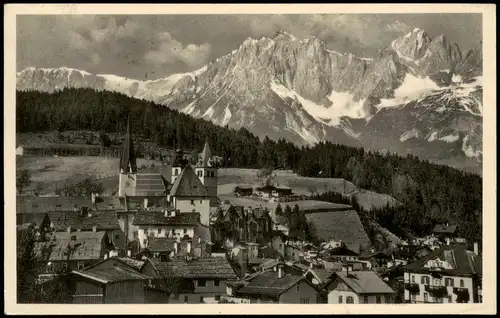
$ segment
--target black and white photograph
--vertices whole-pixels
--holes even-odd
[[[37,5],[11,6],[10,19],[15,25],[8,38],[12,64],[5,60],[6,96],[4,107],[5,186],[13,193],[5,196],[5,244],[13,253],[5,259],[5,273],[13,282],[6,292],[14,305],[52,304],[55,313],[59,305],[132,304],[136,311],[142,306],[163,305],[164,314],[173,305],[203,312],[203,303],[237,309],[268,304],[328,305],[325,313],[363,310],[372,305],[385,314],[399,308],[417,313],[420,307],[450,313],[448,307],[493,305],[496,313],[496,242],[496,140],[496,119],[495,6],[465,6],[460,10],[418,12],[412,9],[384,13],[375,3],[359,12],[336,10],[286,13],[259,5],[262,13],[247,11],[243,5],[228,5],[226,11],[203,12],[207,5],[177,13],[174,5],[158,5],[146,12],[147,5],[110,5],[101,9],[57,4],[50,15],[47,4],[36,13]]]

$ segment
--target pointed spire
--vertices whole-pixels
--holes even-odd
[[[200,160],[199,165],[201,167],[207,167],[211,166],[211,162],[212,156],[210,148],[208,141],[208,136],[205,141],[204,147],[202,152],[200,156]]]
[[[122,155],[120,161],[120,172],[127,173],[131,172],[136,173],[137,172],[136,159],[131,132],[130,121],[130,113],[128,116],[124,147]]]

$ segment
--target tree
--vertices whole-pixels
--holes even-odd
[[[99,135],[100,139],[101,146],[106,147],[110,147],[111,143],[111,139],[109,137],[105,132],[104,130],[101,130]]]
[[[291,207],[288,205],[285,206],[284,214],[283,217],[284,215],[285,224],[289,226],[290,222],[291,224],[292,211]]]
[[[35,238],[35,230],[33,226],[30,226],[30,228],[26,229],[20,240],[18,235],[17,248],[18,253],[17,264],[17,299],[18,303],[32,303],[35,301],[37,292],[36,287],[36,282],[38,271],[34,250]]]
[[[20,196],[23,192],[23,190],[31,184],[31,176],[28,169],[21,169],[17,174],[16,183],[16,187],[18,191],[18,193]]]

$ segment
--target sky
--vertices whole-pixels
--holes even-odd
[[[17,71],[30,67],[54,68],[63,66],[84,70],[94,74],[110,74],[143,80],[162,78],[172,74],[193,71],[213,60],[234,50],[247,38],[273,37],[280,29],[302,39],[314,36],[324,41],[329,48],[343,53],[350,52],[361,57],[372,57],[377,51],[390,45],[391,41],[418,27],[425,30],[432,38],[443,33],[450,42],[456,42],[464,53],[468,48],[479,48],[482,38],[482,19],[480,14],[363,14],[291,15],[124,15],[18,15],[16,33]]]

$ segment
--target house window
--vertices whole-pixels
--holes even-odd
[[[157,232],[158,230],[158,234],[161,234],[161,228],[158,228]]]
[[[144,236],[145,235],[147,235],[147,229],[143,229]]]
[[[188,303],[188,297],[186,294],[184,297],[184,303]]]
[[[428,285],[430,280],[428,276],[422,276],[421,279],[421,284],[423,284]]]
[[[53,264],[51,263],[47,265],[47,271],[48,273],[52,273],[54,270]]]
[[[300,286],[298,283],[296,287],[297,292],[300,291]]]
[[[464,280],[462,279],[460,279],[460,287],[463,288],[464,286]]]
[[[198,287],[205,287],[206,285],[206,281],[205,279],[201,279],[199,280],[198,281]]]
[[[220,295],[216,295],[215,298],[216,301],[218,301],[222,298],[221,297]]]
[[[446,286],[450,286],[452,287],[454,286],[454,282],[453,278],[445,278],[445,284]]]
[[[364,295],[363,299],[364,297],[364,303],[367,304],[369,299],[368,300],[368,296],[366,295]]]
[[[414,283],[415,283],[415,276],[413,275],[411,275],[411,282]]]
[[[78,270],[80,270],[84,268],[85,267],[83,262],[78,262],[77,265]]]
[[[203,303],[204,301],[204,297],[202,296],[200,296],[200,301],[198,302]]]
[[[202,202],[204,201],[200,200],[200,204],[204,203]]]
[[[338,303],[343,303],[343,296],[339,296],[338,299]]]
[[[219,286],[220,284],[219,285],[219,280],[214,280],[214,286]]]
[[[116,234],[115,236],[115,240],[118,240],[119,238],[119,234]]]
[[[381,297],[382,296],[378,295],[376,297],[376,303],[380,303],[379,304],[381,303]]]
[[[428,293],[426,292],[424,292],[424,302],[428,302]]]
[[[309,304],[309,298],[301,298],[300,301],[301,304]]]
[[[187,229],[183,229],[183,233],[186,234],[187,234],[188,230]]]
[[[171,230],[172,235],[176,235],[176,230],[174,229]]]
[[[448,295],[448,303],[452,303],[452,296],[450,295]]]
[[[191,200],[191,205],[195,205],[194,200]]]
[[[64,262],[66,263],[62,263],[62,267],[63,271],[67,271],[68,267],[68,263]]]
[[[174,169],[174,176],[177,176],[178,174],[178,169]]]
[[[351,296],[347,296],[346,299],[346,303],[351,304],[355,303],[354,302],[354,298]]]

